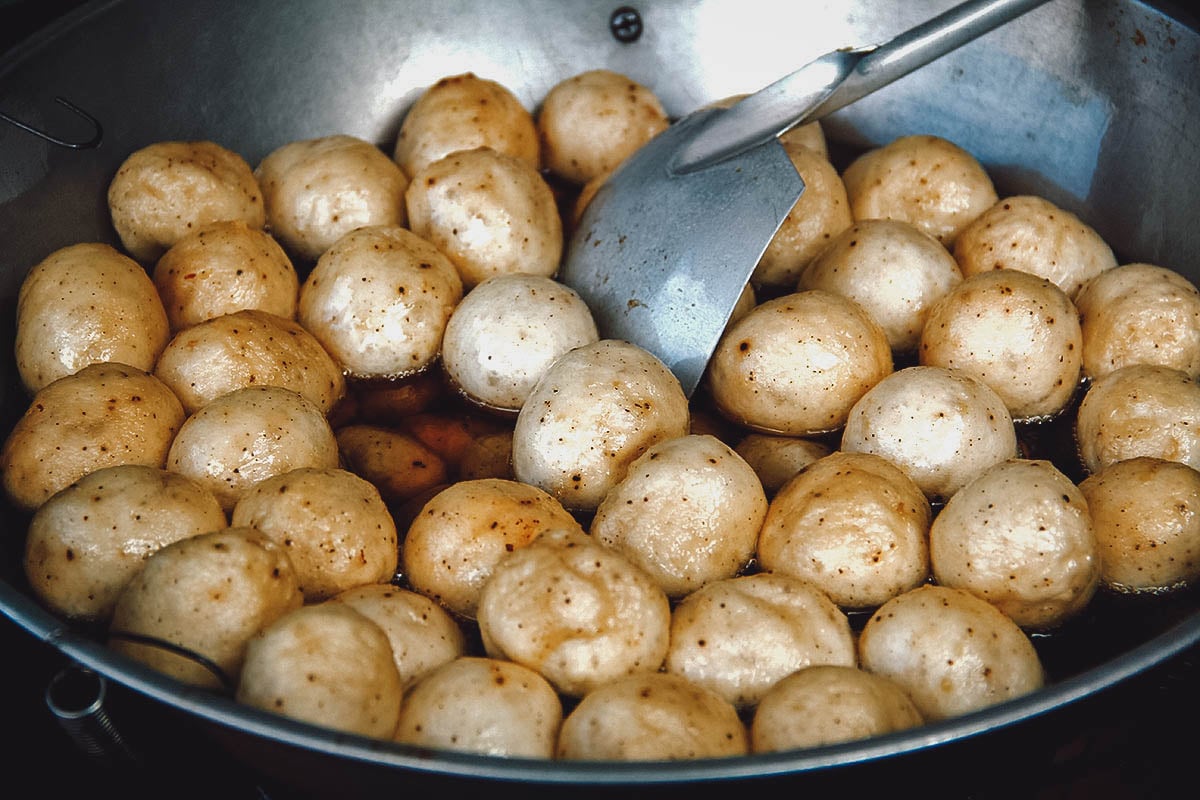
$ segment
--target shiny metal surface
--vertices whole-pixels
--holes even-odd
[[[298,0],[287,4],[222,0],[178,3],[94,2],[18,48],[0,63],[0,108],[30,125],[80,139],[52,98],[63,95],[98,118],[106,136],[96,150],[65,150],[9,125],[0,125],[0,311],[11,332],[17,290],[26,271],[55,248],[86,240],[115,242],[103,196],[116,167],[131,150],[160,139],[214,138],[254,163],[286,141],[342,131],[389,147],[405,109],[423,87],[445,75],[471,70],[509,85],[531,108],[556,81],[589,67],[611,67],[655,88],[671,113],[679,116],[709,101],[755,89],[826,51],[830,42],[864,44],[884,40],[953,5],[949,1],[776,3],[772,0],[648,0],[640,5],[645,33],[630,45],[609,35],[610,6],[586,0],[420,3]],[[828,137],[851,150],[919,131],[948,137],[974,153],[992,174],[1001,193],[1036,192],[1084,217],[1110,242],[1122,260],[1150,261],[1200,280],[1199,198],[1200,35],[1144,4],[1125,0],[1055,0],[825,119]],[[312,761],[382,772],[528,782],[640,785],[787,775],[908,755],[1001,729],[1102,691],[1200,641],[1200,617],[1195,592],[1151,605],[1114,603],[1070,636],[1038,641],[1055,678],[1047,688],[1025,698],[908,733],[845,745],[728,761],[622,765],[512,761],[421,751],[340,735],[242,707],[226,698],[182,687],[108,651],[90,631],[74,629],[43,610],[26,592],[19,564],[21,515],[5,507],[0,580],[0,611],[34,635],[114,681],[247,740],[316,756]],[[0,412],[7,427],[26,405],[9,348],[3,353]]]
[[[704,168],[785,132],[793,126],[821,119],[1008,22],[1048,0],[968,0],[880,44],[857,48],[835,49],[743,99],[716,116],[680,146],[671,163],[671,172],[687,173]]]
[[[688,398],[696,390],[735,305],[760,257],[802,192],[804,184],[781,144],[773,139],[699,171],[673,175],[668,165],[697,129],[719,110],[690,115],[656,137],[620,166],[589,203],[567,247],[559,278],[578,292],[591,309],[602,338],[630,340],[658,357],[675,374]]]

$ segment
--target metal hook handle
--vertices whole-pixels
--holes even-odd
[[[94,128],[94,135],[86,141],[80,142],[74,142],[63,139],[27,124],[0,110],[0,119],[56,145],[75,150],[96,148],[100,143],[103,135],[103,130],[98,120],[74,104],[59,95],[55,101],[90,123]]]

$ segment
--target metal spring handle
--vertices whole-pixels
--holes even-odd
[[[85,141],[71,141],[54,135],[26,123],[0,110],[0,119],[16,127],[54,144],[63,147],[76,150],[85,149],[91,149],[99,146],[103,136],[103,130],[99,121],[82,109],[59,95],[55,101],[88,122],[93,127],[93,135]]]
[[[107,684],[104,677],[78,664],[70,664],[58,672],[50,681],[45,692],[45,702],[62,727],[79,748],[87,755],[98,762],[113,765],[138,763],[139,759],[117,729],[104,706]]]

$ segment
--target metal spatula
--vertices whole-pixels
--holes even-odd
[[[832,51],[726,109],[705,109],[684,117],[628,158],[593,196],[569,244],[560,279],[580,293],[592,310],[602,337],[628,340],[654,353],[673,371],[689,396],[694,392],[737,300],[765,249],[805,186],[776,137],[796,125],[817,120],[1034,8],[1048,0],[975,0],[963,3],[879,46]]]

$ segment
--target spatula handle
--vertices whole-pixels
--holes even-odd
[[[1044,0],[968,0],[876,47],[836,50],[822,56],[719,113],[711,115],[710,121],[678,152],[671,165],[672,172],[687,173],[710,166],[770,139],[797,125],[819,119],[863,97],[1048,1]]]

